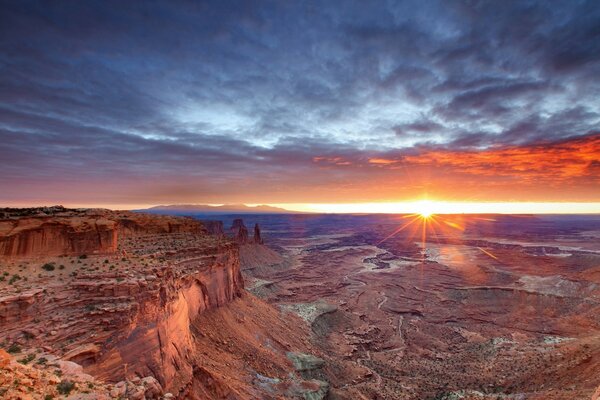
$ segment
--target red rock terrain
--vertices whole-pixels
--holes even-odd
[[[466,232],[439,232],[422,247],[420,226],[417,237],[398,235],[381,242],[396,226],[378,217],[371,226],[334,227],[327,221],[328,234],[298,234],[296,230],[319,230],[323,225],[306,225],[307,219],[291,218],[290,236],[276,240],[284,257],[278,261],[251,252],[247,257],[255,261],[244,269],[249,290],[286,310],[295,313],[312,325],[314,345],[322,349],[331,386],[330,399],[480,399],[590,400],[600,384],[600,249],[595,233],[546,233],[537,237],[530,234],[511,238],[514,244],[507,243],[506,234],[498,232],[493,236],[471,236]]]
[[[0,296],[0,343],[13,356],[5,357],[0,376],[0,392],[7,398],[40,398],[64,395],[66,385],[74,385],[69,392],[78,398],[131,398],[232,399],[324,397],[328,385],[293,367],[294,354],[316,353],[308,341],[305,323],[292,314],[285,315],[245,291],[240,268],[239,245],[220,235],[209,235],[201,222],[193,219],[98,210],[71,210],[55,207],[29,210],[3,210],[4,219],[0,220],[1,267]]]

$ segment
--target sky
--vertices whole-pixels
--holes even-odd
[[[0,205],[15,206],[50,204],[128,208],[157,204],[209,203],[294,204],[303,209],[311,205],[399,203],[423,200],[460,203],[562,203],[565,211],[577,212],[577,203],[587,203],[600,212],[600,9],[599,1],[320,1],[217,1],[213,2],[145,1],[0,1]]]

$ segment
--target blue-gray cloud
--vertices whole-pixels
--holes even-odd
[[[597,1],[553,1],[493,2],[489,1],[317,2],[221,1],[211,2],[70,2],[0,1],[0,186],[15,187],[16,180],[35,182],[72,180],[137,182],[177,176],[208,195],[248,176],[248,191],[256,179],[277,181],[281,188],[294,179],[306,179],[308,184],[327,184],[341,177],[335,174],[306,177],[314,168],[313,157],[342,154],[356,160],[394,152],[413,153],[423,148],[480,149],[554,141],[594,134],[600,127],[600,7]]]

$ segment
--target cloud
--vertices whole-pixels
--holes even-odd
[[[598,169],[595,161],[562,155],[565,165],[554,159],[555,144],[576,137],[591,137],[599,131],[600,9],[594,1],[564,2],[383,2],[367,4],[360,2],[285,3],[248,1],[123,3],[110,1],[77,3],[3,2],[0,17],[0,179],[0,202],[44,197],[94,200],[100,191],[119,191],[120,202],[169,201],[169,196],[186,196],[195,201],[297,201],[301,198],[325,201],[342,196],[382,198],[407,195],[440,182],[485,171],[485,157],[514,157],[516,167],[494,166],[500,177],[526,176],[542,164],[543,150],[548,145],[549,169],[559,185],[581,178],[581,196],[600,198],[595,188],[584,189]],[[387,181],[405,190],[379,189],[367,194],[361,185],[382,187]],[[535,159],[529,168],[514,149],[522,149]]]

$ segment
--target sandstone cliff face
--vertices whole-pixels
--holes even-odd
[[[113,346],[108,346],[102,354],[94,355],[94,360],[90,360],[88,354],[75,355],[74,360],[88,366],[88,369],[93,375],[110,380],[120,380],[131,375],[143,376],[152,375],[158,379],[162,386],[175,393],[191,381],[193,374],[193,360],[191,356],[194,351],[193,335],[190,329],[191,322],[201,313],[207,310],[225,305],[242,294],[243,282],[240,272],[237,247],[229,245],[218,249],[211,249],[204,254],[199,253],[195,255],[203,258],[202,267],[189,273],[185,273],[169,268],[157,272],[155,281],[152,275],[143,279],[147,282],[140,281],[129,284],[127,295],[133,297],[129,307],[121,316],[111,315],[117,329],[111,336],[117,343]],[[98,291],[97,283],[86,289],[92,294]],[[109,295],[118,298],[120,293],[109,290]]]
[[[241,295],[243,287],[237,246],[230,243],[218,247],[188,250],[184,260],[134,276],[118,273],[107,273],[78,277],[60,289],[52,286],[46,290],[38,289],[0,298],[0,325],[6,337],[18,337],[24,330],[48,346],[67,344],[62,358],[82,364],[88,373],[100,378],[116,382],[132,376],[155,376],[167,390],[177,392],[192,379],[193,367],[190,357],[193,349],[193,340],[189,325],[198,315],[206,310],[224,305]]]
[[[5,215],[10,227],[2,231],[3,238],[25,244],[45,224],[59,224],[52,232],[54,240],[31,245],[5,245],[4,249],[24,249],[2,253],[11,255],[0,260],[0,270],[9,274],[0,276],[0,343],[22,347],[24,352],[17,357],[42,357],[52,361],[47,372],[35,378],[39,381],[38,394],[57,393],[53,363],[79,368],[77,378],[79,394],[83,395],[90,382],[97,385],[92,398],[128,398],[132,400],[154,399],[170,391],[175,399],[197,400],[218,399],[251,399],[302,398],[306,392],[316,399],[322,399],[322,383],[307,380],[294,370],[286,354],[291,351],[311,352],[306,340],[306,326],[297,318],[289,316],[282,318],[278,311],[245,292],[240,265],[240,244],[223,237],[210,235],[200,222],[188,219],[96,210],[49,210],[40,215]],[[110,246],[104,246],[105,238],[98,234],[100,225],[112,233]],[[265,247],[255,244],[247,244],[241,247]],[[3,373],[0,364],[0,380],[9,375]],[[11,366],[13,373],[17,363],[12,359]],[[30,258],[38,254],[44,258]]]
[[[28,346],[52,348],[63,359],[83,365],[88,373],[105,380],[115,382],[134,377],[155,376],[164,388],[176,393],[192,379],[194,340],[189,326],[201,312],[225,305],[242,295],[243,282],[240,270],[238,245],[230,241],[216,239],[208,235],[200,222],[193,219],[96,210],[60,210],[16,217],[10,214],[0,222],[0,253],[6,262],[11,260],[20,278],[0,288],[0,340],[21,341],[25,332]],[[30,257],[44,257],[39,263]]]
[[[183,217],[159,216],[155,215],[140,214],[124,212],[118,214],[115,218],[118,224],[119,235],[128,236],[139,234],[152,234],[175,233],[191,233],[202,234],[208,232],[200,221],[191,218]]]
[[[69,210],[62,208],[53,209],[48,211],[31,212],[24,216],[15,216],[3,211],[4,219],[0,219],[0,258],[57,256],[61,255],[106,254],[114,253],[117,249],[118,238],[140,234],[183,233],[202,233],[207,232],[201,222],[188,218],[181,218],[166,216],[155,216],[125,212],[111,212],[107,210]]]
[[[55,217],[37,217],[9,220],[0,220],[0,257],[25,257],[50,256],[66,254],[71,255],[79,254],[108,253],[116,251],[117,245],[117,222],[99,216],[73,218]]]

